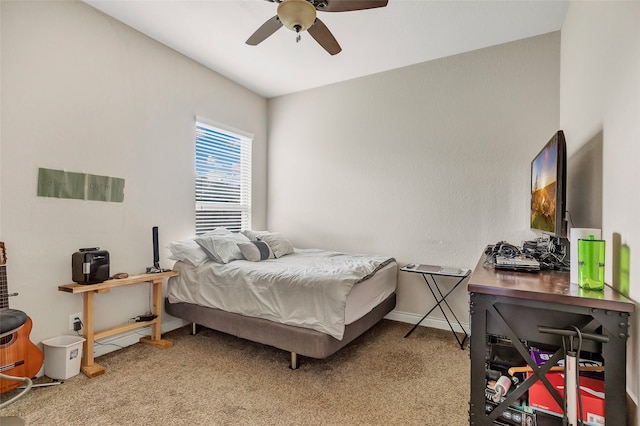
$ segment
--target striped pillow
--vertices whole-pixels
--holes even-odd
[[[253,241],[249,242],[245,242],[237,244],[245,259],[251,261],[255,262],[268,259],[272,259],[275,257],[273,252],[267,243],[260,241]]]

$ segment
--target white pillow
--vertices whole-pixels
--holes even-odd
[[[237,244],[241,251],[245,259],[251,261],[255,262],[268,259],[272,259],[275,257],[273,252],[266,242],[260,241],[251,241],[249,242],[239,243]]]
[[[237,259],[245,259],[237,244],[241,242],[249,242],[248,238],[242,234],[238,233],[231,233],[227,235],[205,235],[195,238],[195,242],[202,247],[203,250],[208,253],[209,257],[219,263],[225,264]]]
[[[294,249],[290,241],[283,236],[279,233],[275,232],[276,233],[263,233],[258,236],[258,240],[266,242],[273,252],[275,257],[279,258],[288,254],[294,253]]]
[[[208,255],[194,240],[190,239],[191,240],[181,240],[170,242],[166,247],[173,253],[167,258],[174,260],[187,262],[197,267],[209,259]]]

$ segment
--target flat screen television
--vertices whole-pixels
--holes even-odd
[[[567,238],[567,229],[565,217],[566,201],[566,146],[564,134],[561,130],[556,132],[531,162],[531,200],[530,227],[533,231],[559,238]]]

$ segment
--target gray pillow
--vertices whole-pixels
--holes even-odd
[[[242,234],[238,233],[233,233],[226,235],[204,235],[196,238],[195,241],[212,259],[219,263],[225,264],[235,260],[243,259],[244,257],[237,244],[243,242],[249,242],[248,238]]]
[[[254,241],[258,240],[261,235],[269,234],[270,232],[265,230],[265,231],[245,230],[244,230],[240,232],[245,235],[249,240]]]
[[[275,257],[279,258],[288,254],[294,253],[294,249],[291,243],[283,236],[279,233],[264,233],[258,236],[258,240],[266,242],[273,252]]]
[[[245,259],[251,261],[255,262],[268,259],[273,259],[275,256],[268,244],[262,241],[251,241],[237,244],[243,255]]]
[[[199,236],[219,235],[231,235],[232,233],[231,231],[226,228],[222,227],[217,227],[212,230],[204,233]]]

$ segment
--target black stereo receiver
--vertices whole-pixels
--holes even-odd
[[[100,250],[97,248],[80,249],[72,255],[72,281],[83,284],[93,284],[102,282],[108,280],[110,276],[109,252],[105,250]]]

